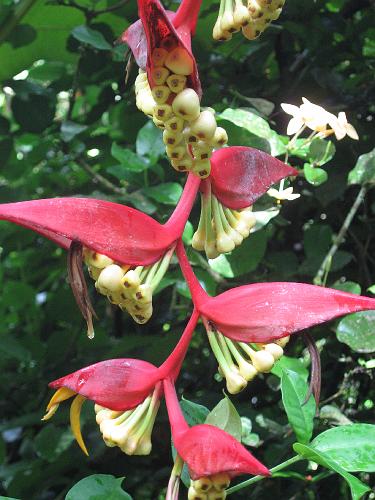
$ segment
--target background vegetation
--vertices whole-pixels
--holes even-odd
[[[214,107],[230,133],[230,144],[252,145],[268,151],[287,142],[285,133],[288,117],[280,108],[281,101],[299,105],[303,96],[333,112],[345,110],[361,140],[336,142],[337,154],[323,167],[327,173],[307,181],[302,173],[293,186],[303,197],[282,207],[281,213],[228,257],[210,266],[195,250],[189,253],[198,275],[212,294],[245,282],[290,280],[312,282],[355,200],[364,180],[363,202],[325,276],[327,285],[363,294],[375,281],[375,193],[369,189],[375,178],[374,153],[362,158],[367,177],[358,172],[348,185],[348,172],[354,168],[359,156],[374,149],[375,83],[375,12],[373,0],[288,0],[281,18],[258,40],[250,43],[238,34],[227,44],[214,43],[210,35],[218,12],[217,0],[204,0],[194,44],[204,91],[203,105]],[[125,47],[113,43],[137,16],[136,0],[20,0],[0,0],[0,202],[59,196],[85,195],[129,204],[165,222],[181,192],[182,177],[167,165],[159,132],[136,110],[133,89],[136,67],[131,68],[129,82],[125,85]],[[89,341],[67,282],[65,252],[31,232],[3,222],[0,226],[0,275],[2,298],[0,305],[0,369],[2,374],[0,405],[0,494],[15,498],[33,500],[61,499],[81,479],[97,472],[126,478],[123,486],[136,500],[163,498],[172,464],[166,412],[160,411],[155,430],[151,457],[127,457],[117,449],[105,448],[94,420],[92,407],[88,404],[83,414],[83,428],[90,455],[87,460],[74,442],[68,424],[68,408],[63,406],[50,424],[39,421],[50,395],[46,383],[83,366],[111,357],[139,357],[159,364],[164,359],[181,332],[191,308],[188,291],[176,264],[171,267],[155,300],[155,312],[149,324],[140,327],[98,295],[92,294],[98,316],[95,341]],[[322,351],[323,381],[320,416],[315,419],[314,435],[333,426],[354,422],[374,423],[375,312],[313,329]],[[295,437],[282,406],[279,380],[275,374],[257,378],[245,392],[231,398],[243,420],[243,436],[258,458],[271,467],[291,457]],[[351,498],[347,483],[333,472],[302,461],[289,471],[236,493],[233,498],[292,499]],[[178,384],[183,397],[212,409],[222,397],[223,383],[216,378],[216,364],[204,335],[196,335]],[[301,374],[309,364],[298,336],[287,346],[287,355],[298,359]],[[302,169],[305,163],[321,167],[325,162],[308,151],[298,151],[290,162]],[[184,236],[188,244],[200,213],[197,203]],[[125,498],[118,483],[112,498]],[[369,473],[361,472],[362,481],[371,485]],[[88,498],[70,493],[69,499]],[[178,2],[164,2],[173,10]]]

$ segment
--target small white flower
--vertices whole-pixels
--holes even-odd
[[[333,118],[328,122],[330,126],[334,132],[337,140],[342,140],[347,134],[351,138],[355,140],[359,140],[358,134],[354,127],[349,123],[348,124],[347,118],[345,112],[340,112],[337,117],[332,115]]]
[[[290,104],[284,103],[281,104],[282,109],[288,114],[292,115],[292,118],[289,123],[287,129],[287,135],[293,135],[297,132],[304,126],[306,126],[314,131],[321,132],[325,131],[330,120],[336,117],[328,112],[322,107],[312,103],[303,97],[303,104],[299,107]]]
[[[289,187],[279,191],[279,190],[274,188],[270,188],[267,192],[268,195],[276,199],[280,202],[281,201],[286,201],[284,200],[292,201],[299,198],[302,195],[295,193],[293,195],[293,187]]]

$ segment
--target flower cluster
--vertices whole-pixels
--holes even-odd
[[[158,0],[138,0],[140,20],[128,29],[123,37],[132,49],[140,70],[136,83],[137,105],[162,129],[168,157],[177,170],[190,171],[180,200],[169,220],[163,225],[139,211],[122,205],[89,198],[57,198],[0,205],[0,218],[35,231],[68,250],[69,276],[75,298],[87,322],[89,335],[93,337],[92,310],[81,266],[85,263],[98,291],[140,323],[146,322],[152,314],[152,294],[167,270],[174,252],[191,293],[194,310],[175,348],[161,366],[157,367],[145,361],[127,358],[105,360],[81,369],[51,383],[50,387],[57,390],[48,404],[45,420],[51,418],[63,401],[73,398],[70,414],[72,430],[82,450],[88,453],[82,437],[79,419],[84,400],[94,401],[95,418],[107,447],[118,447],[126,454],[147,455],[152,449],[151,433],[161,402],[165,398],[173,440],[180,462],[187,464],[191,478],[188,499],[223,499],[230,480],[240,474],[270,474],[268,469],[247,451],[234,437],[216,427],[205,424],[189,427],[179,405],[175,385],[193,333],[199,320],[204,324],[211,347],[229,392],[238,393],[259,373],[269,372],[281,355],[290,335],[345,314],[375,308],[375,300],[331,289],[299,283],[257,283],[230,289],[215,297],[209,296],[199,282],[188,259],[181,236],[199,190],[202,204],[200,221],[192,243],[195,249],[204,250],[209,258],[231,251],[248,236],[256,220],[252,207],[255,201],[267,192],[280,200],[297,198],[289,188],[275,192],[271,185],[297,173],[295,169],[263,152],[248,147],[230,147],[213,150],[224,145],[227,139],[225,131],[217,127],[213,112],[200,107],[200,83],[190,44],[200,6],[199,0],[183,0],[177,13],[167,13]],[[335,123],[329,113],[305,100],[301,108],[284,104],[284,110],[294,115],[287,133],[293,133],[306,126],[325,135],[329,134],[328,123],[337,136],[355,134],[341,113]],[[280,9],[283,2],[249,0],[247,8],[239,1],[221,1],[222,18],[239,18],[244,9],[259,22],[261,12]],[[166,498],[178,499],[179,473],[173,470]],[[312,374],[312,390],[317,400],[319,396],[320,374]],[[220,28],[226,32],[233,30],[229,22]]]

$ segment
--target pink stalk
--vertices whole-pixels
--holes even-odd
[[[173,19],[173,24],[175,28],[180,30],[182,26],[186,26],[186,27],[192,35],[194,35],[199,12],[201,6],[202,0],[183,0],[175,15]]]
[[[179,238],[176,248],[176,254],[178,258],[181,270],[188,285],[192,298],[195,307],[199,310],[202,305],[207,301],[209,297],[199,282],[199,281],[195,275],[187,257],[182,240]]]
[[[174,384],[170,378],[168,378],[163,381],[164,392],[168,414],[171,427],[172,435],[175,443],[190,429],[183,415],[177,396]]]
[[[176,346],[172,352],[169,356],[159,368],[159,373],[161,380],[167,377],[171,377],[174,381],[176,379],[181,368],[187,350],[199,317],[199,312],[195,309],[194,309],[191,317],[179,341]]]
[[[192,173],[190,173],[185,184],[183,192],[179,201],[175,209],[171,215],[169,219],[164,225],[164,227],[169,228],[175,234],[181,235],[183,231],[189,216],[197,194],[200,184],[200,180],[197,176]]]

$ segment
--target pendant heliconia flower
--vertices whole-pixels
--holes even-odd
[[[214,426],[206,424],[196,425],[190,428],[186,422],[179,405],[173,381],[167,378],[163,383],[165,397],[174,445],[178,454],[187,465],[192,482],[188,498],[211,498],[211,494],[216,494],[212,498],[225,499],[225,490],[229,485],[231,479],[241,474],[270,475],[270,471],[250,453],[232,436],[226,432]],[[201,493],[208,496],[200,497]]]
[[[267,192],[270,186],[288,176],[297,175],[297,171],[288,165],[262,151],[247,147],[229,147],[215,151],[211,159],[211,174],[209,178],[203,181],[200,188],[201,194],[201,212],[198,228],[193,237],[192,245],[196,250],[205,251],[208,258],[212,259],[223,253],[230,252],[246,238],[256,223],[256,218],[252,210],[252,206],[255,201]]]
[[[162,225],[150,217],[135,209],[115,203],[87,198],[58,198],[20,202],[0,205],[0,220],[6,220],[30,229],[53,241],[68,250],[68,264],[69,278],[76,301],[87,323],[89,337],[92,338],[94,333],[92,321],[93,311],[81,267],[84,260],[87,265],[91,276],[95,281],[96,289],[113,303],[128,311],[136,322],[145,323],[152,315],[152,294],[168,268],[177,239],[181,236],[199,187],[200,181],[194,175],[190,175],[178,205],[168,221]]]

